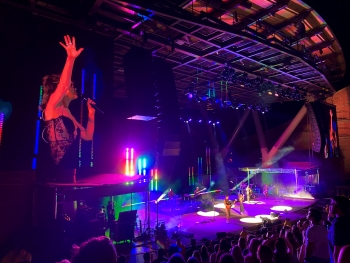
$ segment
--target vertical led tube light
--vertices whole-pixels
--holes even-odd
[[[138,160],[138,175],[141,175],[142,173],[142,160],[140,157]]]
[[[40,120],[42,116],[42,112],[39,107],[38,112],[36,124],[35,142],[34,149],[34,155],[32,161],[32,169],[34,170],[36,169],[37,161],[38,149],[40,133]],[[2,121],[0,116],[0,126],[1,124],[0,131],[0,146],[1,144],[2,130],[4,119],[4,114],[2,113],[0,113],[0,115],[2,114]],[[40,106],[42,104],[43,88],[44,87],[40,86],[39,97],[38,105]]]
[[[190,167],[192,168],[192,184],[195,185],[194,180],[194,167]]]
[[[191,173],[190,166],[188,170],[189,182],[189,186],[193,185],[191,183]]]
[[[85,89],[85,82],[86,72],[84,68],[82,71],[81,88],[81,94],[84,95]],[[82,139],[80,136],[79,143],[79,150],[78,154],[79,158],[79,167],[83,166],[82,165]],[[80,105],[80,123],[82,126],[83,118],[83,106],[84,100],[81,100]]]
[[[141,174],[146,175],[146,158],[144,158],[142,163],[143,173]]]
[[[130,153],[130,174],[131,176],[135,175],[135,172],[134,165],[135,167],[134,162],[134,148],[131,148]]]
[[[151,191],[155,190],[154,189],[154,184],[153,186],[154,182],[154,171],[155,170],[151,169],[151,181],[150,183]]]
[[[129,161],[129,148],[126,148],[126,152],[125,155],[126,159],[125,170],[125,175],[129,175],[130,174]]]
[[[158,189],[158,169],[155,169],[155,191],[159,190]]]
[[[93,93],[92,98],[95,102],[96,98],[96,93],[97,83],[96,85],[97,81],[96,81],[97,79],[96,74],[94,74],[93,77]],[[91,144],[90,161],[90,167],[93,167],[94,151],[94,141],[92,138]]]

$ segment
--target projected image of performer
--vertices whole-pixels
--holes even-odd
[[[229,196],[227,195],[224,200],[224,202],[226,213],[226,223],[229,223],[230,218],[231,214],[231,208],[233,204],[234,203],[229,200]]]
[[[238,200],[240,204],[240,215],[243,215],[244,211],[243,200],[244,202],[244,195],[243,193],[239,193],[238,196]]]
[[[248,204],[250,202],[250,198],[252,194],[252,190],[249,185],[246,187],[246,193]]]
[[[42,136],[44,140],[49,145],[51,154],[55,167],[53,168],[57,174],[53,175],[57,181],[72,181],[74,177],[74,173],[78,163],[78,142],[80,137],[84,140],[92,140],[94,132],[95,109],[90,105],[95,103],[89,99],[87,102],[88,114],[88,119],[86,128],[81,125],[73,116],[69,109],[70,102],[78,98],[77,92],[71,80],[73,68],[75,60],[82,52],[84,48],[76,49],[76,45],[75,38],[68,35],[64,37],[64,43],[58,43],[66,50],[67,56],[66,61],[61,75],[48,75],[43,78],[43,92],[42,103],[40,107],[45,125]]]

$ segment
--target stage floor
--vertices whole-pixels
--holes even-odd
[[[201,210],[199,203],[192,203],[178,204],[174,207],[172,204],[167,205],[166,201],[162,204],[162,208],[158,210],[158,221],[164,222],[170,238],[175,229],[185,234],[183,240],[184,245],[189,243],[189,239],[186,234],[193,234],[195,239],[199,240],[204,239],[216,239],[216,232],[226,232],[234,234],[240,232],[243,226],[256,231],[261,224],[260,216],[269,217],[271,212],[280,213],[280,219],[283,223],[286,217],[292,221],[304,217],[302,210],[314,204],[318,200],[314,199],[306,199],[288,198],[282,199],[275,197],[271,197],[266,200],[262,197],[255,199],[249,203],[245,202],[244,207],[245,212],[241,216],[239,213],[239,202],[232,208],[230,221],[226,224],[226,216],[223,204],[223,196],[218,196],[215,200],[215,217],[212,209]],[[155,226],[157,216],[154,206],[151,213],[151,229]],[[140,219],[143,221],[145,214],[141,209],[138,213]],[[181,213],[181,211],[189,211],[193,211],[189,213]],[[273,210],[274,207],[280,211]],[[290,210],[285,213],[285,209]],[[307,211],[305,209],[305,217]]]

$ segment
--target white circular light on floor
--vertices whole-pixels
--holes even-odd
[[[215,204],[214,207],[217,208],[225,209],[226,208],[224,204],[225,203],[218,203],[220,204]],[[234,207],[234,205],[231,206]]]
[[[251,205],[259,204],[257,205],[264,204],[266,203],[262,201],[253,201],[247,202],[249,201],[245,201],[242,203],[249,204],[253,204]]]
[[[246,223],[261,223],[262,221],[260,218],[250,217],[246,218],[241,218],[240,221]]]
[[[273,206],[271,209],[271,210],[276,211],[286,211],[284,210],[288,211],[291,211],[292,209],[292,207],[286,206]]]
[[[202,212],[204,211],[198,211],[197,214],[201,216],[210,217],[218,216],[219,214],[218,212],[214,211]]]
[[[267,218],[271,220],[276,220],[279,218],[277,217],[271,217],[271,215],[256,215],[255,218],[259,218],[259,219],[263,218]]]

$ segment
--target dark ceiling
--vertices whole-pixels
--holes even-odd
[[[192,94],[194,99],[207,101],[209,106],[217,103],[223,106],[232,106],[241,104],[265,107],[274,102],[288,100],[312,100],[326,98],[334,92],[333,83],[341,79],[345,72],[345,62],[342,50],[331,29],[315,10],[299,0],[199,0],[195,1],[185,0],[130,0],[126,1],[110,0],[0,0],[1,4],[25,9],[34,14],[81,27],[113,38],[115,43],[114,58],[114,80],[116,97],[125,97],[125,88],[123,64],[123,56],[133,45],[151,50],[154,56],[163,58],[172,64],[179,100],[184,108],[188,100],[187,95]]]

